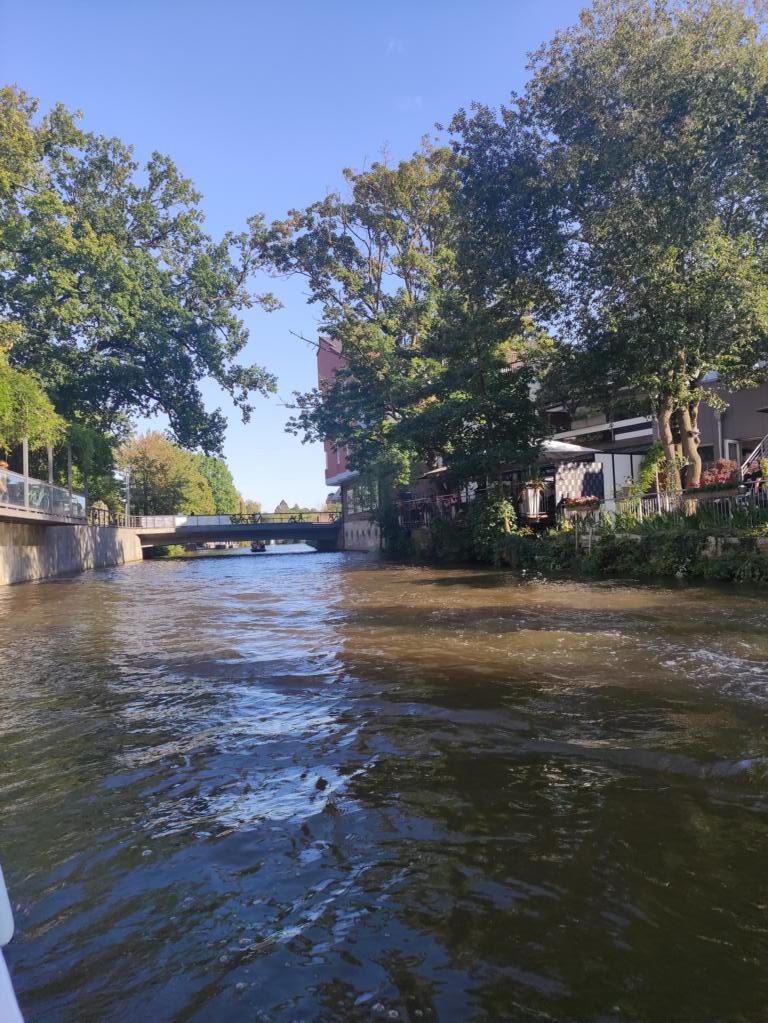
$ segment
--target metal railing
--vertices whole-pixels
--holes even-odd
[[[643,523],[675,526],[696,523],[702,526],[731,527],[747,527],[759,524],[768,518],[768,493],[760,487],[742,486],[729,491],[719,490],[700,492],[688,491],[656,494],[616,501],[612,517],[617,529],[628,530]]]
[[[750,465],[754,462],[759,462],[766,457],[768,450],[768,435],[766,435],[743,462],[740,468],[740,472],[742,477]]]
[[[106,508],[95,507],[91,506],[88,510],[88,520],[92,525],[121,527],[140,528],[141,524],[141,517],[133,515],[127,516],[122,512],[115,513]]]
[[[130,524],[132,528],[147,529],[175,529],[181,527],[193,527],[239,525],[301,524],[306,525],[329,525],[337,523],[340,517],[336,512],[290,512],[286,513],[262,513],[219,515],[166,515],[130,516]]]
[[[467,504],[460,502],[454,495],[430,495],[430,497],[401,500],[397,502],[398,519],[401,527],[410,529],[428,526],[433,519],[453,519],[460,513],[466,510]]]
[[[69,490],[31,477],[27,477],[3,468],[0,472],[0,508],[11,508],[35,513],[47,517],[86,521],[86,503],[84,495],[69,491]]]

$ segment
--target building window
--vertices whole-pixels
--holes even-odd
[[[375,510],[378,506],[378,486],[376,482],[368,483],[362,482],[354,485],[348,490],[347,503],[347,510],[348,514],[362,513]]]

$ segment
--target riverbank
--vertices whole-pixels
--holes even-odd
[[[546,577],[595,578],[629,580],[689,579],[693,581],[768,584],[768,557],[764,538],[713,536],[685,530],[675,532],[660,530],[641,534],[609,532],[579,535],[571,531],[550,534],[539,538],[513,537],[499,547],[499,562],[517,570],[534,571]]]
[[[641,580],[686,579],[699,582],[726,582],[738,584],[768,585],[768,536],[755,531],[725,534],[703,529],[650,526],[631,532],[599,526],[589,529],[565,528],[538,534],[515,527],[508,533],[498,522],[481,532],[470,522],[435,523],[431,529],[412,530],[407,537],[398,536],[391,552],[394,559],[410,558],[428,563],[490,565],[509,568],[525,575],[539,575],[546,578]]]
[[[132,530],[113,527],[78,525],[49,526],[35,523],[20,523],[0,522],[0,585],[9,585],[82,572],[94,568],[109,567],[142,560],[142,548],[137,534]]]

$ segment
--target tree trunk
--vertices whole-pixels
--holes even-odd
[[[664,449],[668,464],[667,471],[667,478],[670,489],[678,491],[682,489],[679,471],[677,467],[677,454],[672,425],[673,410],[672,399],[666,398],[663,403],[659,413],[659,428],[660,440]]]
[[[701,478],[702,462],[699,450],[698,409],[698,401],[689,404],[680,409],[681,437],[683,452],[688,464],[686,472],[686,485],[698,484]]]

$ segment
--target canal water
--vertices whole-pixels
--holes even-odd
[[[765,595],[698,589],[522,582],[500,572],[386,566],[357,555],[271,555],[143,563],[2,591],[0,602],[0,857],[16,909],[17,935],[6,953],[28,1023],[140,1021],[498,1021],[760,1021],[768,1019],[768,608]]]

